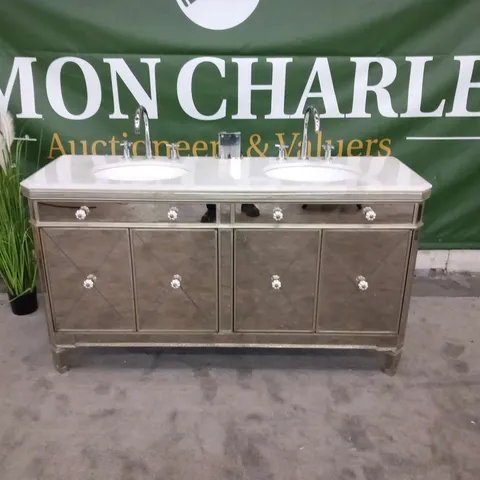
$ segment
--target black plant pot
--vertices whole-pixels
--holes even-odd
[[[30,314],[34,312],[38,309],[37,293],[38,292],[35,291],[16,297],[8,293],[8,297],[10,301],[11,309],[14,314],[19,316],[26,315]]]

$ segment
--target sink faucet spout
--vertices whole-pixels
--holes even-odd
[[[308,126],[310,118],[310,113],[313,116],[315,132],[318,133],[320,130],[320,117],[316,108],[312,106],[310,106],[305,110],[304,117],[303,134],[301,148],[301,160],[307,160],[308,134]]]
[[[149,125],[149,119],[147,111],[144,106],[140,105],[137,109],[135,114],[134,121],[134,130],[136,135],[140,134],[140,128],[142,119],[143,119],[145,131],[145,137],[146,159],[153,159],[151,145]]]

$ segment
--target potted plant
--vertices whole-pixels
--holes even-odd
[[[36,286],[37,282],[37,267],[35,255],[33,235],[30,223],[28,205],[21,193],[20,184],[22,180],[22,172],[27,156],[27,144],[28,136],[24,139],[15,139],[15,135],[13,119],[9,112],[0,110],[0,274],[7,288],[12,312],[17,315],[25,315],[36,311],[38,307]]]

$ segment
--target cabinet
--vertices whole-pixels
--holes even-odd
[[[216,230],[177,231],[161,230],[143,230],[133,229],[132,234],[133,254],[138,330],[178,331],[217,331],[217,299],[216,276],[217,255],[216,246]]]
[[[99,230],[95,229],[79,229],[45,228],[41,233],[49,290],[49,297],[55,331],[70,330],[135,330],[132,282],[128,236],[128,231],[124,229]]]
[[[317,260],[319,245],[319,231],[273,231],[235,230],[235,300],[235,331],[301,331],[305,332],[313,331],[317,269]]]
[[[261,346],[278,347],[365,348],[391,353],[389,369],[395,371],[403,341],[421,219],[420,207],[412,204],[379,204],[372,207],[376,215],[368,215],[354,203],[341,206],[309,205],[305,209],[301,203],[259,204],[261,215],[253,219],[242,214],[238,204],[220,203],[221,214],[215,224],[200,223],[203,204],[195,204],[195,211],[185,210],[188,204],[180,205],[174,212],[185,212],[167,222],[154,200],[139,206],[105,202],[89,213],[89,220],[71,222],[72,209],[64,206],[42,207],[34,219],[36,240],[43,259],[48,301],[50,333],[56,368],[63,372],[64,366],[58,352],[68,347],[104,345]],[[176,208],[176,203],[160,202],[162,208]],[[141,217],[135,217],[140,207]]]

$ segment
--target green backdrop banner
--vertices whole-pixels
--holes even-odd
[[[215,155],[218,131],[242,131],[243,153],[252,156],[276,154],[275,144],[281,141],[291,146],[289,155],[298,155],[304,106],[313,103],[321,113],[321,138],[311,138],[311,154],[320,155],[320,145],[330,139],[337,155],[397,156],[434,185],[432,197],[427,204],[425,228],[422,235],[422,248],[480,248],[480,28],[480,3],[476,0],[298,0],[159,0],[125,1],[2,0],[0,7],[0,104],[12,111],[24,132],[41,139],[42,161],[47,162],[65,153],[86,154],[120,154],[119,142],[126,138],[135,141],[134,153],[144,153],[143,137],[133,136],[133,114],[139,102],[148,109],[155,154],[166,155],[166,142],[180,142],[180,155]]]

